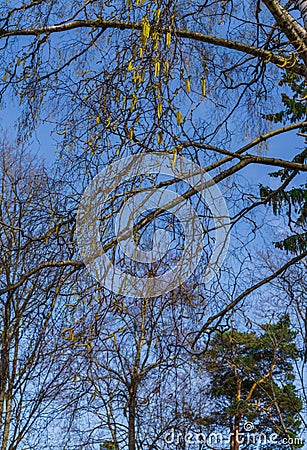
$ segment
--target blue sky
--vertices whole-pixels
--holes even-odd
[[[56,135],[51,135],[53,128],[52,124],[41,124],[33,135],[28,144],[32,152],[40,155],[45,161],[48,166],[56,160]],[[304,144],[304,138],[297,136],[297,131],[292,131],[275,137],[269,140],[269,152],[266,154],[271,157],[288,158],[291,160],[294,150],[303,148]],[[10,99],[2,107],[0,111],[0,126],[3,133],[7,132],[10,141],[14,142],[17,136],[16,121],[21,111],[20,107],[17,100],[14,101]],[[248,177],[250,181],[255,181],[264,184],[270,180],[272,184],[273,180],[267,176],[267,173],[276,169],[265,166],[258,165],[248,167],[241,173]],[[301,181],[303,184],[305,176],[301,176]],[[247,142],[242,142],[243,146]]]
[[[40,155],[44,160],[47,166],[48,166],[54,162],[56,157],[55,153],[56,149],[56,144],[55,140],[51,135],[53,126],[49,124],[41,124],[27,144],[27,145],[32,153]],[[9,99],[6,104],[2,105],[0,112],[0,125],[2,133],[7,133],[10,142],[14,143],[17,138],[17,129],[16,122],[21,111],[17,100],[14,101]]]

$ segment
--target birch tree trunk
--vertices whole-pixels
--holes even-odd
[[[296,0],[296,5],[299,10],[304,23],[305,28],[307,28],[307,0]]]

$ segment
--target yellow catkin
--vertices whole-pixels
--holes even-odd
[[[177,150],[175,149],[173,154],[172,163],[172,167],[173,169],[176,163],[177,155]]]
[[[191,86],[189,78],[188,80],[187,78],[185,82],[186,84],[186,89],[187,93],[190,93],[191,89]]]
[[[157,61],[155,64],[155,71],[154,76],[157,77],[158,77],[158,76],[160,72],[160,61]]]
[[[166,44],[168,48],[170,48],[171,42],[171,33],[169,32],[167,32],[166,37]]]
[[[157,112],[158,118],[160,118],[162,114],[162,102],[160,101],[158,101],[158,105]]]
[[[202,78],[202,84],[201,82],[202,88],[202,92],[203,96],[206,96],[206,78]]]
[[[144,17],[142,20],[142,31],[141,40],[144,47],[146,46],[148,38],[149,38],[150,32],[150,25],[147,17]]]
[[[176,116],[178,126],[179,124],[180,126],[183,122],[183,119],[181,111],[177,111]]]

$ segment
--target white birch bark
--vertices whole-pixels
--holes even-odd
[[[307,28],[307,0],[296,0],[295,3],[298,9],[299,10],[304,23],[305,28]]]
[[[289,41],[295,48],[295,49],[299,49],[300,58],[304,61],[305,67],[307,67],[307,30],[282,6],[278,0],[263,0],[263,2],[269,10],[275,19],[281,31],[285,34]],[[298,2],[302,5],[302,4],[307,5],[307,0]],[[307,74],[305,70],[305,76],[307,80]]]
[[[307,37],[307,32],[305,28],[301,26],[297,20],[283,7],[281,5],[279,1],[275,0],[263,0],[263,2],[269,10],[275,19],[278,24],[280,28],[287,37],[291,43],[301,41],[305,41]],[[307,1],[305,1],[301,2],[307,4]]]

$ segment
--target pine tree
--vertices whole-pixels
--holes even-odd
[[[307,184],[303,184],[298,188],[286,189],[296,173],[287,169],[283,169],[269,174],[273,177],[279,178],[283,183],[281,188],[275,191],[266,186],[260,186],[260,194],[261,200],[272,207],[274,215],[279,215],[285,212],[287,215],[293,233],[281,241],[275,243],[276,247],[292,253],[299,253],[304,252],[307,248],[307,232],[306,228],[307,222]],[[307,118],[307,111],[306,107],[307,95],[307,87],[306,80],[299,76],[286,72],[279,84],[287,89],[292,91],[292,95],[284,93],[282,94],[283,110],[273,114],[269,114],[265,116],[269,121],[276,123],[285,123],[287,122],[296,123]],[[299,156],[295,158],[296,162],[305,162],[307,157],[307,147]],[[298,134],[305,137],[307,142],[307,128],[303,126]]]
[[[240,433],[247,431],[243,424],[250,423],[255,432],[268,435],[274,433],[278,434],[278,440],[287,438],[289,442],[295,441],[299,431],[301,423],[299,413],[302,408],[302,403],[296,392],[293,362],[298,358],[298,351],[294,342],[295,334],[290,328],[289,315],[284,315],[277,323],[262,325],[260,335],[253,332],[243,332],[233,329],[228,332],[216,332],[205,355],[204,366],[210,378],[210,385],[208,393],[212,401],[212,410],[209,417],[199,418],[198,423],[204,425],[213,425],[223,429],[228,428],[230,432],[230,450],[239,450],[241,441],[245,437]],[[263,448],[268,449],[273,448],[268,441]],[[300,443],[296,443],[288,448],[302,447]]]

